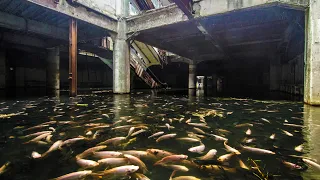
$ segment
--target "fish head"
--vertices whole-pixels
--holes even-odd
[[[132,173],[136,172],[139,168],[139,166],[137,166],[131,165],[133,166],[129,166],[127,169],[127,173]]]

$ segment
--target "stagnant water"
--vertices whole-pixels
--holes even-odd
[[[64,95],[60,99],[44,97],[40,98],[21,98],[2,101],[0,105],[0,167],[0,179],[42,180],[54,178],[73,172],[87,170],[93,171],[84,179],[136,179],[134,173],[116,177],[116,173],[105,175],[102,172],[113,167],[101,163],[92,167],[80,167],[79,159],[98,161],[97,152],[79,156],[84,150],[94,147],[108,139],[116,137],[125,137],[120,142],[104,143],[107,147],[98,151],[114,151],[123,152],[118,158],[125,158],[127,164],[137,164],[125,156],[123,151],[131,150],[149,152],[140,158],[145,164],[148,171],[142,173],[142,164],[137,172],[145,174],[149,179],[156,180],[169,179],[174,167],[169,164],[181,165],[187,167],[189,171],[177,171],[172,179],[182,176],[192,176],[201,179],[320,179],[320,169],[305,163],[302,158],[320,162],[320,129],[320,108],[311,107],[295,101],[274,101],[247,99],[204,97],[196,97],[185,95],[174,95],[135,92],[128,95],[115,95],[108,93],[98,93],[82,95],[75,99],[70,99]],[[168,151],[174,154],[183,154],[188,156],[187,160],[153,164],[162,158],[146,149],[158,149]],[[64,140],[79,137],[78,141],[56,148],[51,152],[44,154],[57,140]],[[228,139],[226,144],[241,152],[231,156],[230,160],[218,161],[220,156],[230,153],[224,143],[224,138]],[[161,135],[153,138],[147,138],[158,131],[164,134],[177,134],[173,137],[156,142]],[[254,147],[269,150],[272,154],[261,154],[246,150],[243,146]],[[43,131],[50,132],[38,141],[30,141],[38,135],[28,136],[26,135]],[[218,151],[214,157],[204,160],[198,159],[212,149]],[[204,151],[199,153],[189,152],[189,148],[201,145],[205,146]],[[139,134],[126,137],[131,128],[135,132],[142,130]],[[32,152],[38,152],[42,157],[32,157]],[[180,139],[188,136],[193,139]],[[274,133],[274,139],[269,137]]]

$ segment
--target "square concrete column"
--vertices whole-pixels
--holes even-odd
[[[48,91],[53,92],[54,92],[55,95],[57,90],[58,92],[60,89],[60,67],[59,69],[60,63],[60,56],[59,47],[53,47],[55,48],[51,48],[47,49],[47,57],[46,62],[47,60],[46,79],[46,86]]]
[[[196,64],[193,62],[192,61],[189,65],[189,74],[188,87],[189,89],[193,89],[196,88]]]
[[[129,93],[130,91],[130,51],[129,44],[127,41],[127,25],[125,17],[127,17],[129,13],[129,0],[117,0],[116,3],[116,14],[118,18],[118,21],[117,34],[115,38],[114,48],[113,55],[113,92],[122,94],[123,93]]]
[[[305,67],[304,98],[304,102],[311,105],[320,105],[320,10],[320,1],[316,0],[309,0],[310,4],[309,11],[306,11],[306,32],[305,39],[306,37],[305,60]]]

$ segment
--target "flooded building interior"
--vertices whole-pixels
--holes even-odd
[[[252,179],[320,179],[320,143],[316,140],[320,132],[320,10],[320,1],[314,0],[0,0],[0,158],[0,179],[55,179],[59,180],[84,179],[139,179],[143,180]]]

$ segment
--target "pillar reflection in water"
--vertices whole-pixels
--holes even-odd
[[[116,121],[120,120],[120,117],[123,116],[127,116],[131,115],[126,113],[127,110],[130,106],[130,95],[128,94],[116,94],[113,96],[114,108],[114,112],[115,118],[114,116],[114,121]]]
[[[320,161],[320,140],[319,142],[320,134],[320,107],[316,107],[307,105],[304,105],[304,124],[306,127],[304,130],[304,134],[306,142],[306,148],[304,156],[317,160],[318,164]],[[304,179],[320,179],[320,177],[319,170],[318,170],[311,167],[303,174]]]
[[[194,89],[188,89],[188,98],[190,103],[194,102],[195,98],[196,90]]]

